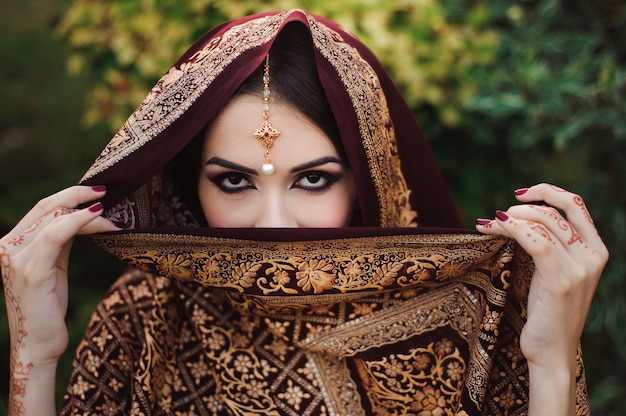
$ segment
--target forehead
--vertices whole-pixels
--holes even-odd
[[[207,157],[218,156],[232,160],[246,161],[263,163],[265,149],[262,143],[255,138],[253,134],[263,121],[262,99],[253,95],[245,94],[233,98],[213,121],[209,127],[205,139],[203,155]],[[298,161],[304,161],[330,155],[339,157],[338,153],[330,140],[322,130],[296,108],[283,100],[271,102],[269,122],[281,132],[270,151],[275,165],[278,159],[294,162],[289,164],[298,164]]]

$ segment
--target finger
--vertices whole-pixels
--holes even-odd
[[[33,284],[37,287],[46,282],[54,286],[55,282],[48,279],[59,270],[66,272],[71,244],[76,234],[91,222],[98,219],[103,210],[102,204],[98,202],[90,207],[82,210],[77,210],[69,214],[55,216],[53,212],[37,222],[41,230],[34,228],[29,232],[21,235],[0,246],[0,253],[5,254],[1,257],[7,274],[4,278],[14,274],[10,270],[17,271],[16,276],[23,276],[19,279],[25,284]],[[43,285],[43,290],[50,285]]]
[[[579,306],[588,307],[601,274],[603,263],[597,254],[588,248],[585,253],[573,253],[558,241],[556,236],[543,224],[516,218],[502,211],[497,211],[495,223],[509,236],[515,239],[519,245],[531,255],[541,278],[543,289],[558,295],[574,294],[573,289],[578,288],[583,291],[584,295],[578,297],[581,302]]]
[[[486,234],[501,235],[515,239],[519,245],[531,255],[538,269],[546,276],[569,276],[570,280],[580,282],[588,287],[590,295],[594,291],[607,259],[595,251],[584,243],[579,243],[578,238],[570,225],[562,218],[564,225],[555,224],[554,220],[547,220],[541,217],[546,213],[550,215],[560,215],[555,209],[547,207],[539,207],[527,205],[511,207],[506,213],[501,211],[496,212],[497,220],[479,219],[476,226],[477,230]],[[571,282],[565,282],[563,287],[569,287]],[[521,213],[525,214],[523,218],[517,217]],[[576,241],[568,246],[568,241]]]
[[[529,188],[520,189],[515,192],[516,198],[521,202],[526,202],[543,201],[551,206],[562,210],[565,214],[568,222],[585,243],[589,245],[592,249],[601,255],[608,256],[607,250],[598,233],[591,216],[583,200],[580,196],[560,188],[553,185],[543,183]]]
[[[63,217],[74,218],[81,214],[74,214],[82,210],[73,210],[62,208],[57,208],[52,212],[36,221],[20,234],[12,237],[11,239],[4,238],[1,245],[8,254],[15,254],[22,250],[34,241],[38,236],[41,233],[49,227],[55,228],[63,221],[57,219]],[[81,228],[75,233],[83,235],[106,232],[118,231],[122,229],[107,219],[98,215]],[[83,210],[102,213],[102,203],[97,203]],[[57,226],[52,226],[56,220]]]
[[[518,244],[532,257],[537,267],[548,275],[559,275],[558,271],[571,264],[573,264],[571,255],[552,232],[543,224],[514,217],[507,212],[497,211],[495,220],[492,228],[493,232],[515,239]]]
[[[80,235],[89,235],[99,233],[119,231],[123,229],[115,223],[101,216],[97,216],[94,220],[90,222],[79,230],[77,234]]]
[[[69,255],[69,248],[76,235],[89,228],[90,223],[97,221],[100,224],[95,224],[91,227],[98,229],[104,224],[110,226],[107,221],[100,217],[103,207],[101,203],[97,203],[87,208],[54,218],[33,240],[27,251],[37,255],[38,260],[36,263],[34,271],[44,271],[56,266],[60,258]]]
[[[571,250],[575,254],[581,255],[590,250],[587,243],[583,239],[580,233],[576,230],[572,224],[565,219],[557,209],[547,206],[530,205],[526,204],[512,207],[506,213],[518,219],[545,226],[551,234],[555,236],[559,243],[563,245],[567,250]]]
[[[59,208],[68,209],[73,209],[78,206],[95,200],[103,197],[107,189],[103,186],[74,186],[65,189],[41,200],[27,213],[6,237],[11,238],[23,233],[33,224],[43,217],[52,213]]]
[[[544,207],[532,205],[520,205],[509,208],[508,212],[496,211],[497,220],[481,219],[477,220],[477,229],[488,234],[497,234],[516,239],[523,237],[523,232],[527,232],[525,237],[536,240],[538,234],[552,245],[560,245],[566,250],[579,251],[588,250],[581,237],[571,225],[561,215],[556,209],[549,207]]]
[[[30,244],[37,236],[54,218],[71,213],[72,210],[61,208],[57,208],[56,210],[38,219],[17,235],[12,235],[16,233],[14,228],[13,232],[3,238],[1,246],[6,247],[7,252],[15,252],[15,249],[22,249]]]

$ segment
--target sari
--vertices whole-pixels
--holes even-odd
[[[527,313],[526,302],[534,266],[530,257],[511,240],[463,230],[441,173],[413,114],[381,64],[363,44],[335,23],[299,10],[254,15],[222,24],[199,39],[160,80],[88,170],[80,183],[107,185],[104,216],[127,227],[123,231],[92,236],[101,247],[134,266],[114,284],[96,310],[77,353],[61,414],[219,415],[519,415],[528,413],[528,367],[518,343]],[[277,36],[288,25],[301,25],[309,34],[317,73],[334,116],[356,186],[361,226],[335,229],[215,229],[205,226],[180,195],[167,168],[174,156],[188,146],[236,92],[238,87],[264,60]],[[577,380],[577,414],[589,414],[584,371],[579,349]]]

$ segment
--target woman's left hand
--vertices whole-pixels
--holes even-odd
[[[520,338],[521,349],[529,364],[529,369],[541,369],[535,372],[545,375],[558,374],[560,370],[567,367],[570,373],[575,364],[577,347],[600,275],[608,259],[608,251],[597,232],[592,219],[581,197],[549,184],[541,184],[525,189],[516,190],[515,195],[522,204],[511,207],[506,212],[498,211],[494,220],[477,219],[477,230],[486,234],[495,234],[514,238],[532,257],[536,267],[532,280],[528,301],[528,317]],[[531,371],[531,390],[534,382]]]

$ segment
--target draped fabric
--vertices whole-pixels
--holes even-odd
[[[83,184],[108,184],[108,192],[103,204],[111,209],[106,215],[131,228],[193,225],[194,221],[181,210],[174,213],[166,210],[176,205],[177,195],[171,193],[161,169],[200,132],[223,107],[244,80],[262,63],[278,33],[288,24],[304,25],[310,34],[317,72],[336,120],[349,165],[355,178],[358,198],[365,226],[405,227],[414,226],[458,227],[460,222],[438,167],[415,119],[403,98],[379,62],[357,39],[331,22],[297,11],[245,18],[217,27],[198,40],[160,80],[107,146],[83,178]]]
[[[108,185],[105,216],[128,227],[125,231],[93,236],[100,246],[133,266],[114,284],[94,314],[77,354],[61,414],[214,415],[519,415],[527,413],[528,369],[518,343],[526,315],[526,300],[534,266],[531,260],[512,240],[460,230],[458,217],[435,161],[413,115],[379,62],[357,39],[330,21],[296,10],[252,16],[223,24],[199,39],[156,85],[86,173],[82,183]],[[333,229],[214,229],[204,227],[178,194],[165,168],[173,156],[188,145],[222,108],[240,84],[264,59],[277,35],[288,24],[302,25],[310,34],[316,69],[336,120],[356,186],[364,227]],[[577,414],[589,414],[582,360],[579,353],[577,381]]]

